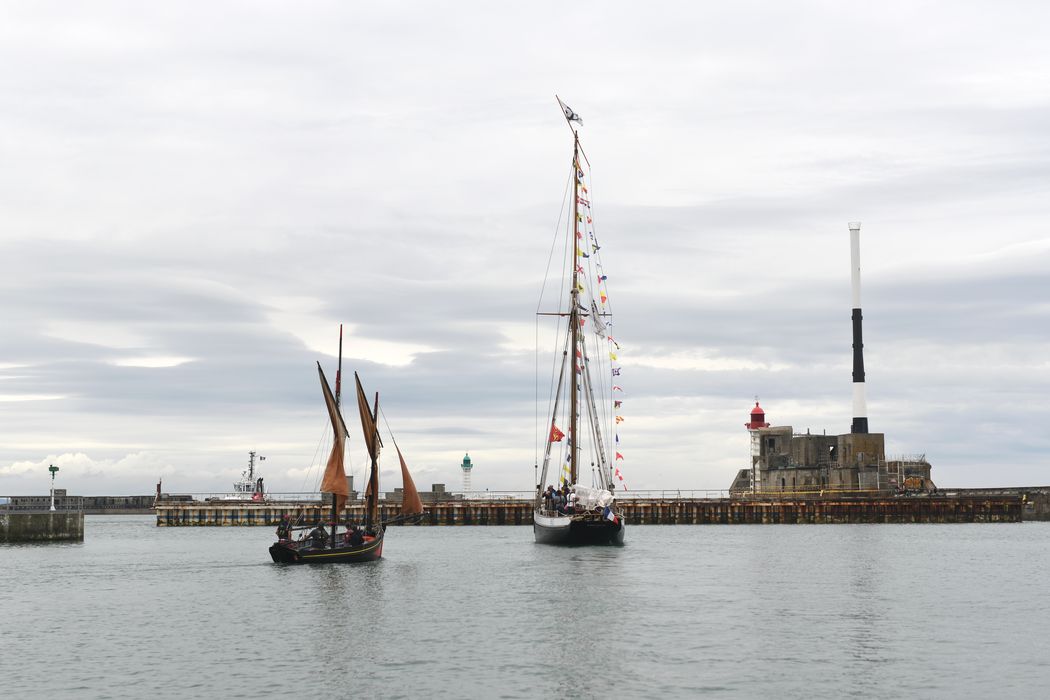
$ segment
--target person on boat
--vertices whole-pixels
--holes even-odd
[[[287,514],[283,514],[277,526],[276,533],[279,540],[285,540],[289,538],[290,530],[290,522]]]
[[[354,525],[350,525],[350,529],[348,533],[348,543],[352,546],[361,546],[364,542],[364,535],[361,529],[358,528]]]
[[[317,525],[310,533],[309,537],[313,542],[314,546],[320,547],[324,545],[328,538],[328,533],[323,526]]]

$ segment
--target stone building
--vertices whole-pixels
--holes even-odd
[[[886,459],[884,433],[850,433],[839,435],[796,434],[791,426],[772,426],[765,421],[765,413],[757,402],[746,425],[751,435],[751,466],[739,471],[730,489],[731,497],[783,495],[800,496],[841,495],[851,493],[882,494],[890,495],[906,491],[928,491],[934,489],[930,476],[930,465],[923,455]]]

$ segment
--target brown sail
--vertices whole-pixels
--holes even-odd
[[[320,492],[333,494],[336,511],[342,511],[349,495],[349,489],[345,475],[344,464],[345,440],[348,434],[345,424],[340,414],[334,397],[319,362],[318,369],[325,401],[333,427],[334,439],[331,453],[328,460],[320,488]]]
[[[401,511],[401,515],[412,515],[424,513],[422,502],[417,489],[411,476],[404,458],[399,448],[395,443],[400,462],[403,484],[403,497]]]
[[[368,400],[366,396],[357,373],[355,371],[355,379],[357,391],[358,404],[362,428],[366,445],[369,453],[370,458],[374,461],[378,460],[379,454],[379,449],[383,446],[372,411],[368,404]]]
[[[382,443],[376,422],[378,414],[378,393],[376,397],[375,410],[370,408],[359,377],[355,371],[355,378],[359,411],[365,441],[371,461],[371,467],[368,481],[365,491],[366,509],[366,524],[377,522],[379,514],[378,503],[378,462],[379,454]]]

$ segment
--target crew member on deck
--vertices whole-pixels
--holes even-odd
[[[287,514],[283,514],[277,526],[276,533],[279,540],[285,540],[289,538],[290,526],[289,518]]]

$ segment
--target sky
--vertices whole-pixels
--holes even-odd
[[[316,489],[327,421],[315,363],[334,376],[340,322],[345,328],[343,367],[379,395],[384,414],[422,489],[438,482],[459,490],[461,458],[470,452],[474,490],[530,490],[537,456],[536,311],[573,147],[555,93],[582,116],[581,140],[591,163],[591,195],[615,316],[624,394],[621,471],[630,490],[723,490],[749,461],[746,422],[757,395],[773,424],[833,434],[848,432],[852,416],[849,221],[860,221],[868,419],[891,455],[926,454],[939,487],[1050,484],[1050,359],[1050,53],[1044,40],[1050,7],[1038,2],[648,2],[384,2],[0,2],[0,330],[0,495],[46,494],[49,464],[59,465],[58,486],[83,495],[148,494],[162,478],[165,492],[229,491],[254,449],[270,491],[292,492]],[[361,479],[365,448],[352,433],[350,471]],[[383,464],[383,488],[398,486],[389,454]]]

